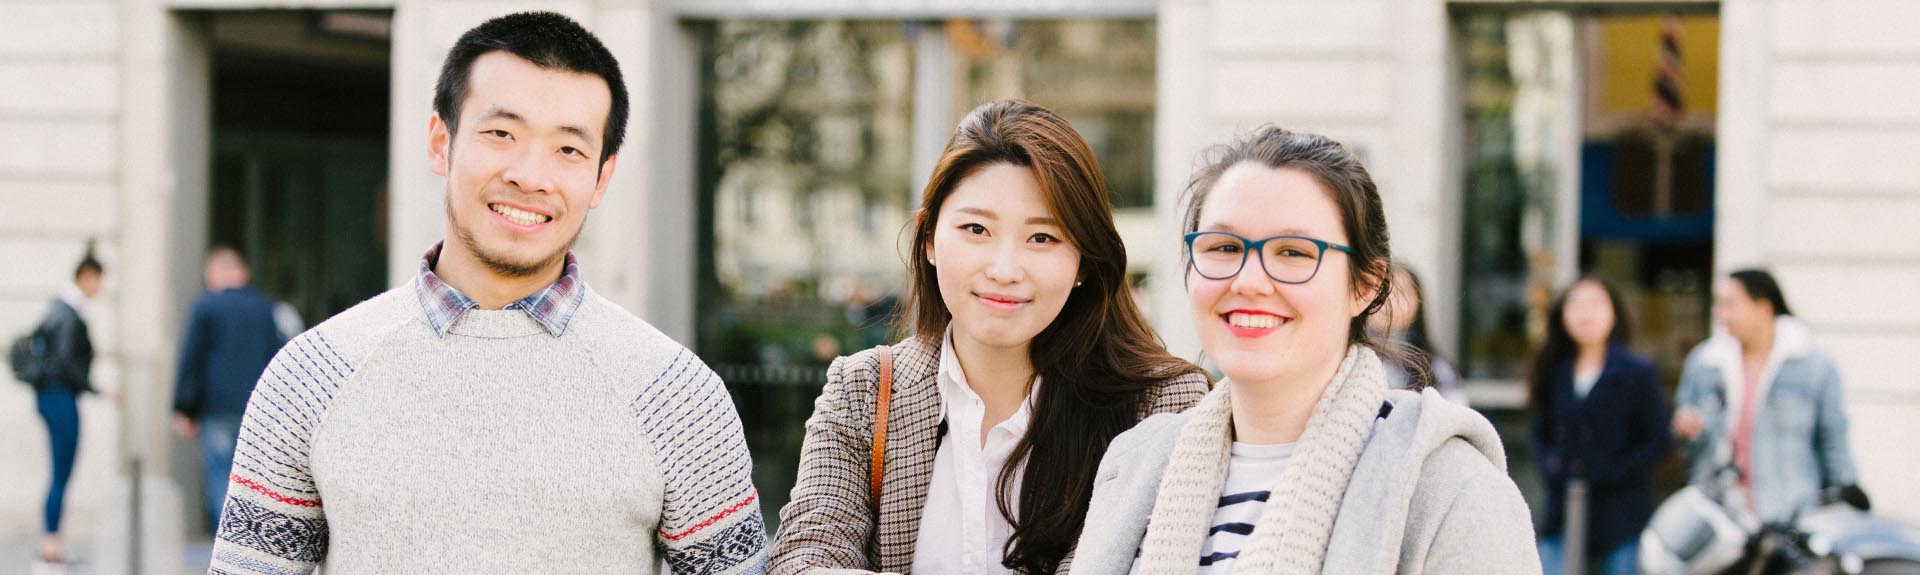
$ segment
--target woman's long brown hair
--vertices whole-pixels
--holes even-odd
[[[910,256],[910,310],[901,327],[937,346],[951,319],[928,255],[941,206],[963,179],[991,165],[1007,164],[1031,169],[1048,207],[1080,255],[1077,286],[1057,317],[1030,342],[1031,363],[1044,382],[1035,392],[1035,411],[1028,433],[1019,440],[999,474],[995,500],[1014,528],[1003,553],[1003,565],[1029,574],[1053,573],[1076,541],[1085,521],[1098,465],[1112,439],[1138,422],[1139,413],[1153,385],[1182,374],[1201,373],[1198,368],[1168,353],[1136,306],[1126,277],[1127,255],[1112,218],[1109,192],[1092,150],[1066,121],[1043,107],[1025,101],[1003,100],[985,103],[967,114],[953,134],[924,191]],[[1009,506],[1008,486],[1023,461],[1039,462],[1025,467],[1015,513]]]

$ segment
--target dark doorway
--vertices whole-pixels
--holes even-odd
[[[206,42],[210,88],[210,184],[207,200],[207,242],[240,249],[252,268],[253,286],[297,312],[301,326],[310,326],[386,289],[388,123],[390,99],[390,11],[273,10],[189,13],[188,18]],[[206,496],[197,446],[185,441],[174,452],[175,477],[184,488],[186,509],[201,510]],[[212,530],[204,513],[190,512],[190,524],[203,538]]]
[[[385,289],[388,110],[390,103],[390,47],[385,33],[391,12],[275,11],[220,14],[211,18],[213,155],[208,241],[241,249],[253,267],[255,285],[271,296],[289,303],[310,326]]]

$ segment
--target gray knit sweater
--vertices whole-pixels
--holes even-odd
[[[767,557],[763,523],[750,478],[751,464],[736,411],[721,381],[691,352],[590,290],[558,335],[523,311],[469,309],[438,334],[429,321],[416,281],[362,303],[293,340],[274,358],[249,404],[235,455],[232,483],[214,549],[213,573],[307,573],[323,562],[328,573],[607,573],[620,572],[729,573],[760,572]]]

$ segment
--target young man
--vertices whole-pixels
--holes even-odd
[[[589,289],[568,249],[606,190],[628,112],[618,65],[600,41],[572,21],[552,13],[523,13],[490,20],[462,36],[446,58],[437,89],[428,152],[434,171],[446,177],[446,237],[426,253],[411,283],[371,299],[302,334],[280,352],[262,378],[247,410],[214,554],[213,573],[307,573],[323,561],[329,573],[511,572],[654,572],[663,564],[674,573],[758,573],[765,567],[766,541],[740,421],[720,380],[692,353]]]
[[[176,383],[173,402],[175,432],[184,439],[198,441],[203,458],[208,519],[216,525],[225,499],[239,426],[252,391],[277,350],[285,343],[276,324],[273,301],[250,286],[250,269],[236,249],[223,246],[210,250],[203,269],[207,290],[193,302],[176,370]]]

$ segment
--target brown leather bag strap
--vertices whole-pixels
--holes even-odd
[[[877,517],[880,506],[889,418],[892,381],[892,355],[890,346],[882,345],[876,348],[880,358],[879,371],[878,393],[871,450],[871,468],[870,475],[871,497],[870,503]]]

